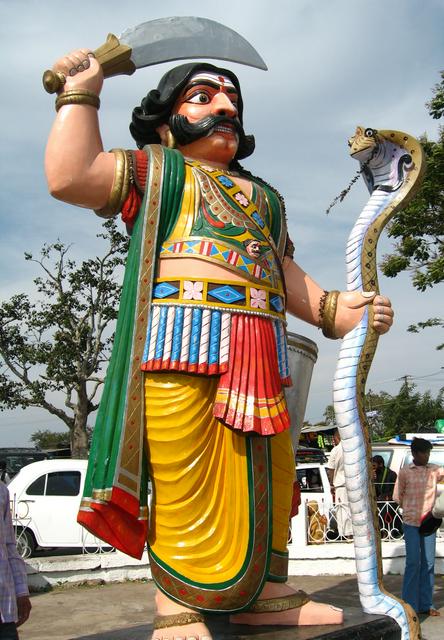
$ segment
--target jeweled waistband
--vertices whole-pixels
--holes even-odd
[[[272,287],[259,286],[255,287],[238,282],[201,278],[197,279],[185,278],[167,279],[161,278],[155,280],[154,284],[152,301],[156,304],[181,305],[205,308],[218,308],[238,312],[243,312],[277,318],[285,322],[285,303],[283,291]]]
[[[202,259],[219,264],[223,264],[224,267],[235,271],[239,271],[244,277],[262,281],[265,285],[272,284],[272,266],[265,267],[250,257],[237,251],[228,243],[218,240],[213,240],[205,238],[193,238],[173,241],[167,240],[161,245],[160,256],[162,259],[169,258],[187,258],[199,256]]]

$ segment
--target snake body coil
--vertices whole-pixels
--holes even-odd
[[[362,606],[366,613],[389,615],[401,626],[402,640],[415,640],[421,637],[417,615],[409,605],[385,591],[382,582],[382,564],[376,506],[370,471],[371,452],[364,408],[365,384],[377,344],[378,336],[373,328],[373,309],[367,307],[361,322],[343,338],[334,380],[333,392],[335,413],[344,452],[345,479],[353,530],[358,587]],[[399,131],[378,131],[358,127],[355,134],[349,141],[351,155],[361,163],[361,171],[371,195],[349,236],[346,252],[348,291],[378,291],[376,256],[377,241],[382,230],[394,213],[406,205],[419,187],[424,168],[424,160],[422,148],[416,139]]]

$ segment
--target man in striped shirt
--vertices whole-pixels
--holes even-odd
[[[18,640],[17,627],[24,623],[28,618],[31,610],[25,565],[23,560],[19,555],[17,551],[10,510],[9,495],[6,485],[0,482],[0,640]]]
[[[436,532],[426,536],[420,534],[420,525],[423,517],[432,510],[437,494],[437,483],[444,479],[444,468],[428,463],[432,444],[427,440],[419,438],[414,438],[411,447],[413,462],[400,470],[395,486],[393,499],[403,508],[404,533],[406,552],[406,564],[401,597],[419,613],[426,613],[432,616],[439,616],[440,612],[433,607],[434,570],[435,556]]]

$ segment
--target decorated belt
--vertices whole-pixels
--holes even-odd
[[[251,258],[236,251],[227,243],[217,240],[217,241],[204,238],[191,238],[174,241],[165,241],[162,245],[160,253],[160,258],[174,258],[178,257],[187,258],[196,256],[200,256],[205,260],[221,264],[226,268],[240,272],[244,277],[262,281],[261,284],[272,285],[271,265],[268,269],[261,265]]]
[[[284,291],[275,288],[262,286],[253,287],[247,284],[238,283],[233,281],[215,280],[203,278],[195,279],[188,278],[166,279],[160,278],[155,280],[152,301],[155,305],[163,304],[187,306],[196,306],[204,308],[219,308],[235,312],[241,312],[259,315],[272,316],[285,321]]]

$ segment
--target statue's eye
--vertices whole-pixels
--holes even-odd
[[[211,101],[207,93],[200,91],[196,93],[187,98],[186,102],[197,104],[207,104]]]
[[[374,137],[376,134],[376,130],[375,130],[371,128],[367,128],[364,133],[366,137]]]

